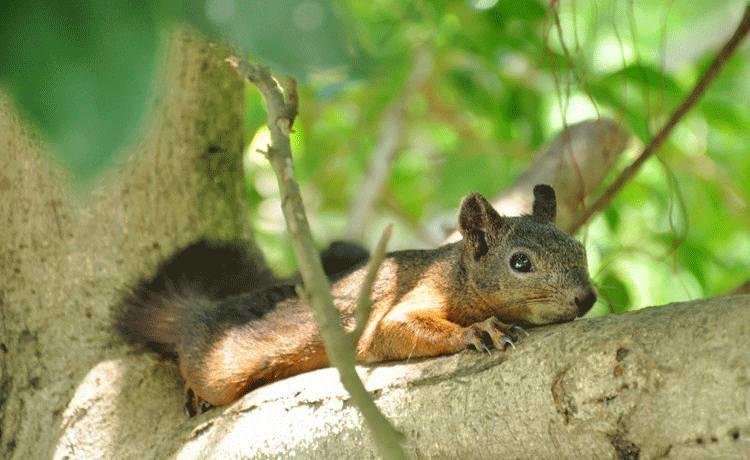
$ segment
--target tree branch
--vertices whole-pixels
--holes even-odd
[[[574,233],[589,220],[591,216],[605,208],[622,187],[637,173],[643,164],[663,143],[676,125],[697,102],[703,94],[708,86],[720,71],[750,30],[750,3],[746,8],[741,21],[734,33],[719,52],[709,67],[702,76],[689,94],[672,114],[666,123],[652,139],[632,164],[627,167],[597,200],[594,204],[587,208],[569,230]]]
[[[364,330],[366,323],[370,316],[372,303],[371,296],[372,288],[378,272],[379,268],[385,257],[386,248],[392,232],[392,224],[389,224],[385,229],[374,251],[369,260],[367,273],[360,289],[355,315],[356,319],[356,327],[350,334],[353,346],[356,346]]]
[[[410,434],[407,450],[418,458],[747,458],[750,447],[749,383],[750,363],[750,295],[705,299],[532,329],[515,351],[488,354],[467,352],[415,362],[365,367],[367,389],[380,394],[379,405],[388,416],[398,417],[401,428]],[[320,369],[260,388],[227,409],[227,416],[215,418],[193,429],[201,435],[190,446],[192,457],[335,458],[372,458],[376,455],[354,410],[341,402],[347,396],[332,369]],[[284,427],[268,426],[268,416],[285,413]]]
[[[403,437],[382,414],[375,405],[356,372],[354,351],[350,339],[341,326],[339,312],[334,305],[328,281],[325,275],[313,241],[298,184],[295,179],[289,135],[297,112],[296,86],[291,78],[284,83],[287,93],[286,100],[279,84],[266,67],[251,64],[243,65],[235,59],[228,63],[240,70],[260,91],[267,103],[268,121],[272,144],[268,146],[266,154],[277,177],[282,203],[282,208],[295,252],[304,284],[305,296],[309,299],[330,363],[338,369],[342,383],[359,409],[374,438],[381,455],[386,458],[404,458],[401,442]]]

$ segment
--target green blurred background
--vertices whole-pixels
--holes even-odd
[[[0,83],[10,92],[20,110],[47,138],[81,182],[91,181],[138,132],[148,103],[160,86],[154,83],[166,31],[185,21],[213,39],[229,40],[252,57],[300,79],[301,108],[293,141],[297,169],[313,230],[321,245],[344,235],[349,215],[380,139],[383,122],[393,116],[400,128],[394,164],[363,237],[371,247],[388,221],[396,223],[391,249],[434,246],[444,238],[461,197],[471,190],[493,196],[511,184],[529,165],[534,153],[567,124],[599,116],[613,117],[633,133],[634,141],[619,166],[627,165],[684,97],[741,18],[745,1],[678,0],[670,1],[560,1],[556,11],[549,2],[494,0],[421,1],[379,0],[187,1],[89,3],[48,1],[35,4],[11,1],[0,6]],[[607,208],[578,235],[586,243],[592,275],[602,295],[593,315],[722,294],[750,279],[750,155],[750,48],[745,44],[660,150]],[[257,238],[272,265],[282,274],[294,271],[294,257],[285,230],[273,173],[258,149],[266,145],[264,104],[253,86],[246,87],[247,193]],[[70,135],[83,125],[98,135]],[[118,56],[103,65],[96,53]],[[132,79],[132,68],[143,69]]]

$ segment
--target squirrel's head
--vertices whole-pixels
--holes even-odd
[[[470,194],[462,201],[459,214],[459,226],[463,239],[463,260],[468,286],[479,305],[474,306],[482,318],[466,317],[459,313],[462,321],[468,324],[495,314],[503,322],[529,324],[546,324],[571,320],[588,312],[596,300],[596,294],[589,278],[584,247],[574,238],[555,227],[556,201],[554,189],[547,185],[536,185],[534,189],[533,214],[514,217],[501,216],[483,196],[477,193]]]

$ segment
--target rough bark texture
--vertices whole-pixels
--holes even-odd
[[[156,263],[175,249],[200,235],[247,240],[250,235],[243,190],[242,167],[244,94],[242,81],[222,63],[223,51],[182,35],[175,41],[174,66],[166,93],[156,104],[158,116],[146,137],[121,164],[101,178],[92,192],[72,194],[64,171],[46,158],[45,148],[21,122],[5,98],[0,100],[0,458],[49,458],[53,454],[83,458],[116,456],[121,445],[147,445],[140,429],[155,430],[161,414],[151,412],[146,393],[141,400],[127,398],[123,386],[135,386],[147,391],[157,377],[139,374],[140,369],[119,364],[127,350],[111,328],[112,309],[121,287],[154,270]],[[136,428],[137,417],[129,418],[131,409],[146,414],[147,425]],[[165,399],[164,394],[152,395],[156,401]],[[112,370],[107,375],[98,372],[102,369]],[[95,389],[106,390],[106,398]],[[81,432],[93,437],[79,438]],[[98,410],[104,404],[110,411]],[[156,381],[178,381],[171,378]]]

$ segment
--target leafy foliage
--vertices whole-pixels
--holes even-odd
[[[372,245],[386,221],[397,221],[392,248],[431,246],[441,241],[446,226],[452,226],[456,207],[462,195],[475,190],[492,196],[511,184],[526,169],[535,152],[565,125],[587,118],[606,115],[621,121],[634,135],[634,146],[619,165],[624,167],[682,100],[739,19],[745,2],[674,1],[661,4],[633,2],[559,2],[560,35],[546,2],[497,2],[486,10],[474,6],[493,2],[400,2],[381,0],[373,2],[343,2],[353,19],[354,35],[370,60],[369,74],[332,87],[311,81],[304,89],[296,158],[317,235],[326,240],[342,235],[377,142],[387,104],[406,98],[405,133],[376,214],[368,226],[366,240]],[[579,235],[586,242],[593,275],[599,286],[600,298],[593,315],[724,293],[750,277],[750,213],[748,209],[750,167],[747,101],[750,97],[750,51],[744,46],[709,89],[700,104],[683,121],[667,143],[605,211]],[[262,229],[281,225],[275,207],[262,205],[276,199],[273,188],[252,197],[260,236],[276,265],[293,270],[293,257],[284,238]],[[418,53],[426,46],[432,54],[433,67],[422,88],[404,92]],[[265,174],[261,157],[247,170],[250,187]]]

